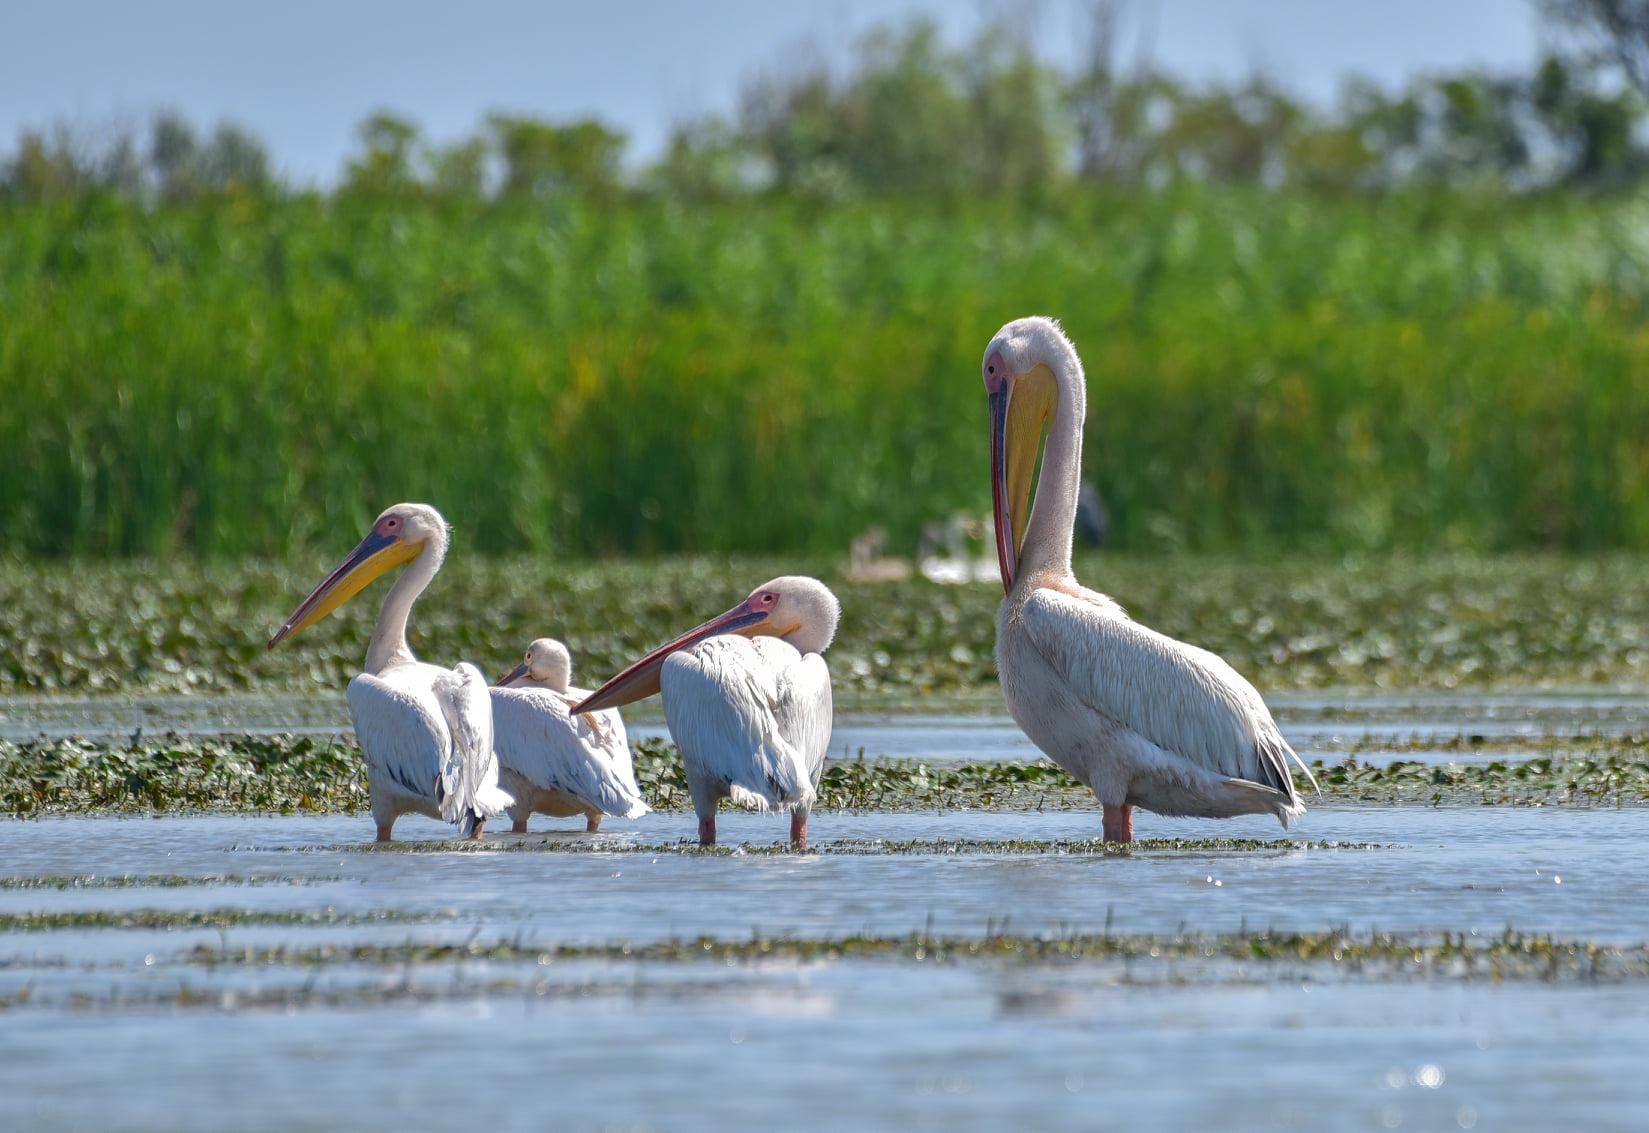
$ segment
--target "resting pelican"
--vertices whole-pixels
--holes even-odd
[[[589,693],[569,686],[571,661],[567,647],[552,638],[539,638],[528,647],[524,661],[502,679],[492,691],[492,706],[502,786],[516,799],[510,809],[514,833],[526,833],[529,816],[536,812],[558,817],[585,814],[587,832],[598,832],[603,813],[636,819],[650,811],[636,783],[624,723],[617,709],[575,716],[568,709]]]
[[[670,733],[682,753],[690,794],[699,820],[699,843],[710,846],[716,842],[715,812],[720,797],[761,811],[790,810],[792,844],[806,846],[807,826],[831,733],[832,699],[829,671],[821,655],[833,639],[841,613],[837,599],[820,581],[809,577],[786,576],[764,583],[733,609],[662,645],[619,673],[573,710],[582,713],[628,703],[661,691]]]
[[[367,654],[364,671],[349,682],[347,696],[352,722],[368,763],[370,804],[379,841],[389,841],[395,818],[409,811],[454,822],[465,837],[480,838],[487,818],[501,812],[513,800],[498,787],[498,766],[494,755],[492,707],[485,680],[474,666],[463,662],[451,670],[417,661],[406,642],[406,626],[412,605],[438,571],[448,548],[448,527],[439,513],[427,504],[402,503],[383,511],[361,543],[307,596],[267,644],[270,649],[337,609],[382,574],[400,564],[411,563],[386,594]]]
[[[1284,739],[1254,687],[1215,654],[1168,637],[1131,620],[1113,599],[1078,584],[1071,569],[1072,533],[1078,498],[1086,385],[1077,351],[1052,319],[1028,317],[1005,325],[986,347],[982,368],[990,411],[992,488],[999,567],[1006,595],[998,610],[996,655],[1004,697],[1016,722],[1039,748],[1093,791],[1103,806],[1103,834],[1106,841],[1132,841],[1132,807],[1139,806],[1166,815],[1224,817],[1250,813],[1274,813],[1284,825],[1305,811],[1291,780],[1290,758],[1311,775]],[[1043,426],[1049,431],[1033,506],[1030,497]]]

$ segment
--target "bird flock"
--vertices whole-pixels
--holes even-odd
[[[570,652],[552,637],[531,642],[521,663],[491,688],[474,665],[438,666],[416,660],[405,637],[412,606],[438,572],[449,546],[448,525],[429,504],[402,502],[384,511],[354,550],[308,594],[267,643],[271,649],[325,617],[391,569],[404,568],[385,596],[362,670],[347,687],[350,715],[368,766],[369,801],[379,841],[388,841],[397,816],[411,812],[445,820],[464,837],[481,838],[488,820],[507,812],[518,834],[534,813],[583,817],[592,833],[606,814],[637,820],[651,811],[636,782],[620,706],[658,694],[689,785],[701,844],[715,844],[719,801],[790,815],[790,843],[803,849],[832,731],[832,684],[823,655],[835,637],[842,608],[830,589],[810,576],[784,576],[762,583],[737,605],[660,645],[590,692],[572,686]],[[1017,724],[1046,755],[1092,791],[1100,804],[1105,841],[1132,841],[1134,807],[1168,815],[1215,817],[1271,813],[1285,826],[1305,811],[1292,772],[1311,773],[1283,738],[1257,690],[1218,656],[1140,625],[1108,596],[1080,585],[1071,571],[1072,533],[1078,510],[1086,384],[1078,353],[1055,321],[1035,316],[1007,323],[989,340],[980,369],[988,407],[990,480],[998,569],[1005,593],[997,615],[997,662],[1004,701]]]

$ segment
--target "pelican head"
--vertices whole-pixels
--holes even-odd
[[[990,413],[992,494],[999,564],[1005,591],[1011,592],[1018,573],[1031,507],[1031,494],[1042,438],[1058,411],[1073,413],[1079,423],[1085,412],[1085,392],[1081,365],[1074,348],[1055,320],[1044,317],[1027,317],[1010,322],[999,330],[987,346],[981,367]]]
[[[448,539],[446,523],[438,511],[427,504],[400,503],[384,511],[354,550],[309,594],[268,642],[270,649],[334,611],[387,571],[418,558],[429,547],[434,547],[436,556],[444,555]]]
[[[616,675],[572,710],[577,713],[593,712],[628,703],[658,693],[663,662],[671,654],[718,634],[735,633],[747,636],[777,636],[804,653],[822,653],[833,640],[840,617],[840,602],[822,582],[808,576],[783,576],[764,583],[732,609],[663,644]]]
[[[534,640],[527,649],[523,661],[497,683],[497,687],[512,687],[518,682],[529,680],[534,684],[559,692],[566,692],[571,678],[571,658],[566,646],[559,641],[547,637]]]

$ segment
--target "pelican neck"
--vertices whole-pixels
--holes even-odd
[[[1050,581],[1075,580],[1072,571],[1073,534],[1080,486],[1082,438],[1085,410],[1084,376],[1073,351],[1067,358],[1046,361],[1055,378],[1058,394],[1054,413],[1050,421],[1040,474],[1020,554],[1014,590],[1027,592]]]
[[[365,671],[377,675],[397,666],[412,664],[418,662],[407,643],[406,631],[411,608],[438,571],[447,549],[447,537],[443,530],[426,541],[421,551],[406,567],[385,596],[366,657]]]

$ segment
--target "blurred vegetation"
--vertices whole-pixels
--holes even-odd
[[[1640,556],[1367,557],[1338,562],[1089,555],[1076,563],[1080,578],[1118,598],[1141,622],[1221,654],[1265,694],[1300,688],[1427,688],[1649,684],[1649,575]],[[561,638],[572,652],[574,685],[592,688],[653,646],[728,607],[762,581],[782,572],[808,571],[825,579],[843,601],[841,629],[828,654],[838,710],[1000,707],[993,653],[998,584],[850,583],[829,559],[700,559],[567,565],[539,558],[486,558],[466,553],[479,529],[460,517],[451,559],[412,613],[409,638],[419,656],[445,664],[471,660],[492,680],[514,666],[528,642],[544,634]],[[272,652],[263,642],[354,540],[346,531],[334,554],[291,563],[159,561],[15,564],[0,572],[0,693],[327,692],[336,697],[361,665],[386,581]]]
[[[1088,471],[1109,504],[1113,543],[1134,550],[1649,548],[1649,335],[1649,201],[1507,201],[1405,194],[1355,202],[1275,198],[1261,190],[1189,187],[1148,197],[1097,191],[1027,212],[982,203],[939,213],[920,203],[870,202],[811,213],[786,200],[684,209],[666,200],[606,208],[574,201],[484,208],[251,198],[158,210],[107,197],[0,208],[0,453],[0,543],[15,555],[283,554],[338,544],[385,505],[424,498],[473,531],[465,552],[842,551],[867,524],[882,524],[906,554],[928,520],[989,506],[979,351],[997,325],[1027,311],[1062,314],[1089,367]]]
[[[484,552],[839,551],[871,523],[907,553],[925,522],[986,501],[979,349],[1005,319],[1036,310],[1062,316],[1090,369],[1089,472],[1108,502],[1117,546],[1148,550],[1649,548],[1649,336],[1649,203],[1634,189],[1649,166],[1641,141],[1648,37],[1630,0],[1551,0],[1552,51],[1530,74],[1425,75],[1395,92],[1352,80],[1333,107],[1304,104],[1261,73],[1233,85],[1194,85],[1125,55],[1120,5],[1096,3],[1082,60],[1062,70],[1005,25],[957,47],[924,22],[872,32],[844,66],[800,57],[748,86],[734,119],[684,122],[652,166],[629,166],[623,136],[602,124],[492,114],[473,137],[439,145],[388,111],[369,118],[335,190],[284,186],[259,141],[229,122],[203,134],[173,113],[156,118],[147,138],[29,132],[0,164],[0,544],[18,556],[290,553],[325,546],[395,499],[429,499],[474,531],[466,547]]]

